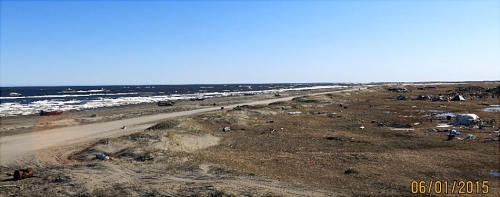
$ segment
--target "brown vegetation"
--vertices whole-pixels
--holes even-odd
[[[482,129],[462,126],[453,127],[463,133],[462,138],[471,133],[477,138],[470,140],[447,140],[447,133],[437,132],[437,125],[453,122],[440,114],[451,113],[475,113],[485,120],[500,119],[498,112],[487,112],[480,110],[491,104],[500,104],[499,98],[477,98],[451,102],[411,99],[421,95],[437,95],[455,91],[457,87],[450,85],[435,85],[431,88],[416,86],[404,86],[407,92],[394,92],[387,89],[399,87],[371,87],[366,90],[334,93],[314,96],[304,96],[288,101],[256,106],[246,106],[188,117],[183,117],[162,122],[142,132],[122,137],[101,140],[72,156],[75,164],[66,168],[47,166],[37,175],[41,178],[23,180],[31,190],[49,194],[92,196],[131,195],[202,196],[411,196],[411,181],[452,181],[456,180],[473,181],[489,180],[489,196],[498,196],[500,190],[498,178],[488,173],[499,170],[500,160],[500,141],[485,141],[497,136],[498,122]],[[103,152],[111,157],[111,161],[100,161],[91,158],[98,152]],[[497,87],[498,83],[473,84],[487,89]],[[409,100],[395,100],[401,93]],[[13,190],[1,190],[0,194],[12,194]],[[222,127],[231,127],[230,132],[222,132]],[[401,130],[393,130],[396,126]]]

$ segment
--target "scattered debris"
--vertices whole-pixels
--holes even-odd
[[[407,98],[405,96],[401,95],[399,95],[399,97],[398,95],[396,99],[399,100],[407,100]]]
[[[34,172],[32,168],[29,168],[25,169],[15,170],[14,175],[13,173],[14,179],[15,180],[21,180],[21,179],[33,177]]]
[[[454,129],[446,129],[442,131],[445,132],[449,132],[451,134],[456,135],[460,135],[462,134],[458,131]]]
[[[361,125],[360,129],[364,129],[366,127],[362,126]]]
[[[329,112],[323,111],[310,111],[309,114],[316,114],[321,115],[326,114]]]
[[[415,99],[420,100],[432,100],[432,96],[428,95],[420,95]]]
[[[274,120],[267,120],[266,123],[274,123]]]
[[[471,139],[475,139],[476,137],[475,136],[471,134],[467,134],[467,136],[463,139],[466,140]]]
[[[461,95],[457,95],[450,100],[452,101],[465,101],[465,98]]]
[[[298,111],[296,112],[288,112],[289,115],[293,115],[300,114],[303,112]]]
[[[223,127],[222,131],[225,132],[229,132],[231,130],[230,127],[226,126],[228,127]]]
[[[106,154],[100,153],[96,155],[96,159],[103,160],[109,160],[110,158],[111,157],[104,155]]]
[[[406,88],[402,88],[399,87],[395,88],[388,88],[388,91],[395,92],[407,92],[407,89]]]
[[[480,117],[475,114],[458,114],[455,118],[453,125],[465,125],[467,126],[472,125],[476,125],[481,124],[480,121],[481,123]]]
[[[331,140],[342,141],[356,143],[368,143],[365,141],[361,140],[357,140],[353,137],[343,137],[332,136],[324,138],[327,140]]]

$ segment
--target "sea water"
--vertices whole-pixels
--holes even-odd
[[[236,96],[252,95],[257,94],[269,94],[287,91],[299,91],[319,89],[327,89],[347,87],[348,84],[305,83],[307,84],[219,84],[209,85],[205,84],[201,85],[127,85],[105,86],[65,86],[33,87],[0,87],[0,117],[8,116],[27,115],[40,113],[41,110],[48,111],[60,110],[61,111],[94,109],[125,105],[145,103],[151,103],[166,100],[178,100],[196,98],[206,98]],[[10,93],[17,93],[21,95],[13,94]]]

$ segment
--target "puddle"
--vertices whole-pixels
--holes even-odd
[[[422,116],[424,117],[428,117],[432,115],[432,116],[439,117],[445,117],[449,116],[454,117],[458,114],[455,113],[447,112],[440,110],[415,110],[415,111],[420,113],[424,113],[426,114]]]
[[[439,124],[435,127],[442,128],[447,128],[452,126],[454,125],[443,124]]]
[[[454,117],[457,115],[455,113],[447,112],[445,113],[436,114],[435,116],[440,117],[446,117],[449,116]]]
[[[494,176],[499,177],[500,177],[500,172],[492,171],[491,171],[488,173]]]
[[[415,110],[416,112],[425,113],[439,113],[444,111],[438,110]]]
[[[490,105],[490,107],[486,108],[484,108],[480,111],[489,112],[500,112],[500,105],[498,104],[492,104],[494,105]]]

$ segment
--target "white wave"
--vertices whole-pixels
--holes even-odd
[[[156,96],[123,97],[117,98],[109,98],[101,97],[91,100],[74,100],[66,101],[58,99],[44,100],[35,101],[28,104],[23,104],[12,102],[4,102],[0,103],[0,117],[8,116],[27,115],[40,113],[41,110],[48,111],[52,111],[56,110],[65,111],[76,110],[93,109],[105,107],[110,107],[146,103],[153,103],[165,100],[186,100],[200,98],[206,98],[223,97],[248,95],[265,94],[269,94],[288,91],[298,91],[322,89],[329,89],[347,87],[345,86],[312,86],[314,87],[290,88],[286,88],[256,91],[215,92],[210,92],[194,94],[176,94]],[[42,96],[20,97],[23,98],[54,98],[73,97],[77,96],[81,97],[90,96],[109,96],[116,95],[139,94],[137,93],[118,93],[114,94],[97,94],[75,95],[46,95]]]
[[[100,96],[109,96],[128,95],[135,95],[140,94],[136,92],[132,92],[130,93],[106,93],[88,94],[73,94],[55,95],[45,95],[33,96],[15,97],[0,97],[0,100],[19,99],[39,98],[57,98],[76,97],[81,97]]]
[[[98,92],[102,92],[107,91],[103,89],[99,89],[97,90],[88,90],[84,91],[86,90],[81,90],[75,92],[81,93],[85,93]]]

